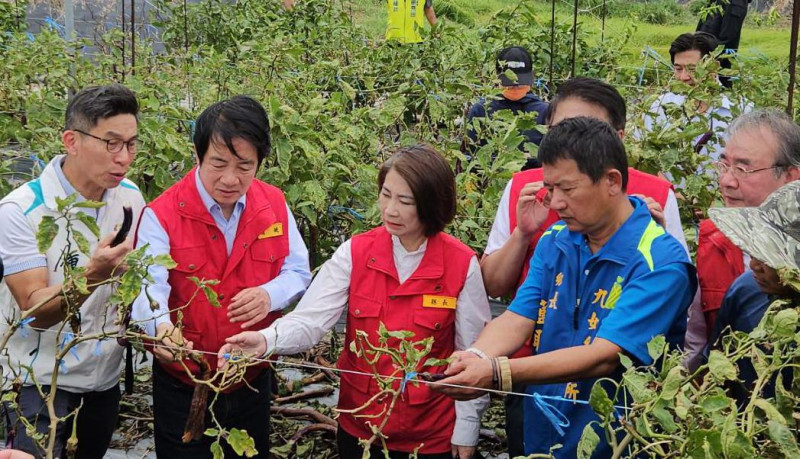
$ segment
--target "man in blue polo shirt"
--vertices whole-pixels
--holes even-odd
[[[472,349],[454,354],[456,358],[442,383],[508,390],[512,382],[528,384],[527,393],[565,399],[561,401],[547,401],[571,423],[567,429],[551,424],[532,398],[525,399],[525,454],[548,453],[557,443],[563,446],[552,453],[557,457],[573,458],[585,424],[599,419],[589,406],[572,401],[586,401],[597,378],[608,377],[619,379],[621,372],[619,353],[624,353],[638,364],[652,364],[646,343],[661,334],[674,346],[683,342],[688,307],[696,290],[695,271],[682,246],[652,219],[644,201],[626,195],[628,165],[623,144],[612,127],[602,121],[581,117],[561,121],[544,137],[538,153],[543,166],[544,184],[551,194],[550,207],[558,212],[561,220],[546,230],[537,245],[527,277],[508,310],[485,327]],[[533,334],[533,356],[509,360],[505,357],[518,349]],[[446,388],[440,390],[457,399],[471,399],[482,394],[481,390]],[[531,213],[547,212],[539,196],[523,197]],[[603,439],[595,452],[601,458],[612,454]],[[595,426],[601,439],[607,437]]]

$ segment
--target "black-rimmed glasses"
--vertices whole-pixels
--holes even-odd
[[[128,153],[133,155],[138,151],[140,144],[140,140],[136,138],[126,141],[119,139],[107,139],[99,137],[79,129],[72,129],[75,131],[98,140],[106,143],[106,148],[109,153],[115,154],[122,151],[123,147],[127,147]]]

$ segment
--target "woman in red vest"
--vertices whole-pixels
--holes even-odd
[[[295,354],[313,347],[337,321],[343,311],[347,311],[346,343],[338,364],[341,374],[339,409],[350,410],[365,405],[379,390],[370,365],[349,350],[357,329],[365,331],[377,346],[376,332],[381,322],[390,330],[413,330],[415,341],[431,336],[435,341],[429,357],[446,358],[456,349],[468,349],[491,316],[477,258],[473,251],[442,230],[454,217],[456,209],[456,192],[453,172],[444,158],[427,145],[400,148],[381,168],[378,176],[379,204],[383,225],[346,241],[323,266],[294,311],[260,332],[245,332],[231,337],[220,351],[220,365],[224,365],[224,355],[234,350],[257,356]],[[488,396],[472,402],[454,402],[421,384],[407,384],[382,432],[392,458],[404,458],[417,449],[420,458],[471,458],[475,454],[481,415],[488,403]],[[342,413],[339,417],[338,444],[342,458],[361,457],[363,450],[358,441],[372,437],[370,425],[379,426],[383,417],[369,417],[383,412],[381,404],[374,402],[358,416]],[[375,370],[384,375],[391,375],[394,369],[390,360],[386,358],[377,361]],[[373,457],[382,457],[381,449],[374,446]],[[420,371],[441,372],[442,368],[424,368]]]

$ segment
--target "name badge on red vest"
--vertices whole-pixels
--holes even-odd
[[[258,237],[258,239],[263,239],[280,236],[284,234],[283,231],[283,226],[281,222],[277,222],[272,225],[265,230]]]
[[[423,295],[423,307],[435,308],[448,309],[456,309],[457,298],[455,297],[442,296],[430,295]]]

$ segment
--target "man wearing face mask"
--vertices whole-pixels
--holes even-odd
[[[501,94],[488,98],[482,98],[471,107],[467,115],[468,138],[463,149],[469,161],[477,149],[485,144],[485,140],[479,138],[474,118],[491,118],[493,113],[503,110],[509,110],[514,114],[535,112],[537,124],[542,125],[546,124],[549,104],[543,101],[531,92],[531,87],[533,83],[533,71],[531,57],[526,49],[520,46],[504,48],[498,54],[496,60],[496,70],[502,89]],[[526,143],[533,143],[538,146],[542,138],[542,133],[535,129],[530,129],[520,132],[526,138],[518,147],[522,152]],[[541,166],[534,155],[528,158],[523,170]]]

